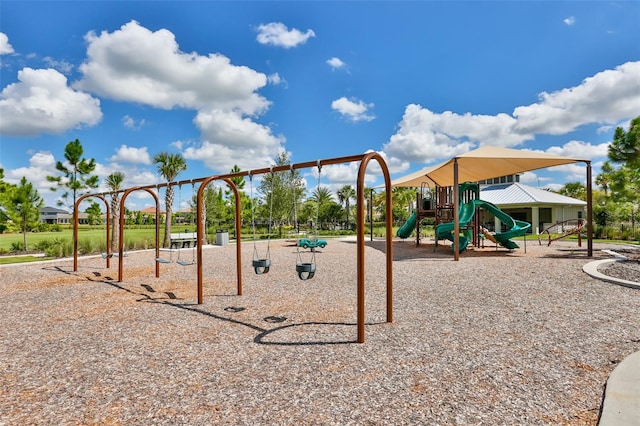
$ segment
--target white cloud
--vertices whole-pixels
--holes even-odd
[[[137,147],[129,147],[125,145],[121,145],[118,149],[115,155],[109,158],[109,161],[114,162],[118,162],[118,161],[130,163],[147,164],[151,164],[152,162],[147,147],[135,148]]]
[[[399,124],[399,129],[384,146],[385,153],[391,158],[395,158],[404,162],[412,162],[429,163],[437,160],[450,158],[475,148],[480,144],[508,146],[516,145],[532,136],[514,134],[511,129],[516,120],[505,114],[499,114],[495,116],[466,114],[459,115],[449,111],[439,114],[415,104],[407,106],[402,120]]]
[[[146,121],[143,119],[141,119],[137,121],[129,115],[125,115],[122,119],[122,122],[124,126],[130,129],[135,130],[139,130],[145,125]]]
[[[153,32],[132,21],[112,33],[104,31],[99,36],[92,32],[86,35],[88,60],[79,67],[84,77],[74,87],[117,100],[135,102],[165,109],[180,107],[192,109],[213,108],[238,110],[250,115],[260,114],[269,106],[269,102],[255,92],[266,85],[268,77],[245,66],[231,65],[229,58],[219,54],[202,55],[181,52],[173,34],[165,29]]]
[[[305,43],[310,38],[315,36],[314,30],[309,29],[304,33],[295,28],[290,30],[282,23],[276,22],[266,24],[262,24],[257,28],[258,34],[256,39],[260,44],[278,46],[278,47],[291,48]]]
[[[4,88],[0,94],[0,134],[15,136],[33,136],[43,133],[60,133],[70,129],[85,126],[92,126],[98,123],[102,117],[99,100],[86,93],[74,90],[67,86],[67,78],[54,69],[45,69],[35,70],[31,68],[24,68],[17,73],[19,82],[10,84]]]
[[[27,177],[30,182],[41,192],[44,190],[48,191],[52,184],[47,181],[46,176],[47,176],[55,172],[55,168],[56,162],[54,157],[50,152],[40,151],[33,154],[30,158],[28,167],[23,167],[11,170],[5,170],[5,177],[7,182],[15,184],[19,182],[22,177]]]
[[[235,163],[243,169],[260,167],[273,162],[272,158],[280,151],[285,140],[284,137],[274,135],[269,127],[262,125],[242,116],[234,111],[210,110],[212,111],[200,111],[194,121],[202,132],[203,143],[198,146],[190,146],[186,148],[183,155],[188,159],[196,159],[203,160],[207,166],[215,170],[227,172]]]
[[[408,105],[396,132],[383,147],[390,159],[427,163],[461,154],[482,145],[513,147],[533,139],[536,134],[561,135],[569,133],[584,125],[595,123],[617,124],[637,115],[640,102],[640,62],[629,62],[610,70],[606,70],[584,80],[580,85],[550,93],[543,92],[540,96],[540,102],[515,108],[512,115],[502,113],[491,116],[487,115],[458,114],[449,111],[436,113],[415,104]],[[570,156],[601,155],[605,149],[606,143],[595,147],[574,141],[573,143],[555,151]]]
[[[53,68],[57,70],[63,74],[68,75],[73,71],[74,66],[70,63],[66,61],[62,60],[56,60],[51,57],[46,57],[42,58],[49,68]]]
[[[180,50],[173,34],[164,28],[154,32],[132,21],[111,33],[107,32],[86,34],[88,60],[79,67],[84,77],[75,86],[116,100],[134,102],[165,109],[180,107],[195,110],[194,124],[201,130],[202,144],[189,146],[185,152],[186,159],[200,160],[216,171],[224,171],[242,160],[252,164],[269,159],[281,149],[284,138],[273,135],[269,127],[258,123],[253,119],[266,111],[271,102],[256,92],[268,84],[283,84],[284,80],[277,74],[267,76],[245,66],[232,65],[228,57],[218,54],[200,55],[196,53],[185,53]],[[134,125],[134,119],[125,122]]]
[[[560,156],[571,157],[589,160],[596,158],[603,158],[607,157],[608,147],[609,143],[604,143],[597,145],[593,145],[589,143],[581,141],[572,140],[560,147],[555,146],[549,147],[546,151],[546,153]]]
[[[333,57],[329,59],[325,62],[334,70],[339,69],[346,67],[346,63],[344,62],[340,59],[336,57]]]
[[[526,172],[525,172],[520,175],[520,182],[524,184],[529,184],[538,183],[540,179],[536,173],[530,171]]]
[[[586,182],[586,165],[583,163],[575,163],[559,166],[551,167],[547,169],[550,172],[559,172],[563,174],[563,178],[566,182],[577,181],[582,182]],[[593,176],[598,175],[594,173]]]
[[[573,26],[575,23],[576,22],[575,17],[571,16],[563,20],[564,23],[569,26]]]
[[[14,49],[13,48],[9,42],[8,36],[4,33],[0,32],[0,55],[2,55],[14,53]]]
[[[539,95],[540,102],[527,106],[516,107],[512,115],[518,120],[514,130],[518,132],[558,135],[570,132],[582,125],[590,123],[605,123],[612,124],[627,118],[637,115],[640,102],[640,62],[628,62],[611,70],[606,70],[584,80],[580,85],[550,93],[544,92]]]
[[[362,121],[371,121],[375,119],[375,115],[369,113],[370,108],[373,108],[374,104],[372,103],[367,104],[360,100],[355,98],[349,99],[342,97],[333,101],[330,107],[344,116],[351,121],[355,122]]]
[[[267,78],[268,82],[273,85],[279,85],[284,84],[286,87],[286,80],[281,77],[278,73],[270,74]]]

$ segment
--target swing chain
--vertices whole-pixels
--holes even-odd
[[[269,225],[268,229],[269,233],[268,238],[268,244],[266,258],[260,259],[257,250],[256,238],[255,215],[255,201],[253,198],[253,176],[249,170],[248,174],[250,182],[251,200],[252,229],[253,231],[253,257],[252,264],[254,268],[254,272],[259,275],[269,272],[271,262],[270,259],[269,247],[270,241],[270,234],[271,210],[270,212]],[[272,171],[273,174],[273,168]]]

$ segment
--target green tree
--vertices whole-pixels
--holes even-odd
[[[638,170],[640,169],[640,116],[630,121],[630,127],[627,133],[623,128],[617,127],[614,134],[614,139],[608,148],[608,157],[612,162],[619,163],[623,163]]]
[[[354,188],[350,185],[343,185],[337,192],[338,199],[341,204],[344,204],[345,208],[346,216],[347,227],[349,227],[350,217],[350,201],[356,198],[356,192]]]
[[[93,201],[88,208],[84,209],[86,214],[87,212],[89,225],[96,225],[100,223],[101,222],[101,218],[102,212],[99,203]]]
[[[628,203],[631,205],[637,205],[640,201],[640,116],[631,120],[629,130],[625,132],[621,127],[616,128],[613,140],[609,146],[608,151],[608,160],[603,166],[601,171],[596,180],[603,188],[608,191],[613,201],[617,203]]]
[[[265,174],[258,187],[258,192],[263,195],[264,203],[261,205],[262,209],[261,217],[271,217],[273,222],[279,229],[279,234],[282,235],[282,225],[288,221],[293,222],[294,204],[295,203],[296,212],[304,196],[305,188],[304,182],[300,175],[299,171],[295,170],[293,172],[288,171],[269,173]],[[276,166],[285,166],[291,164],[287,152],[283,152],[276,157]]]
[[[183,156],[179,154],[172,154],[165,152],[161,152],[154,156],[153,161],[157,166],[157,171],[167,182],[171,182],[175,180],[179,174],[187,169],[187,165]],[[165,233],[163,241],[163,247],[169,247],[170,243],[172,208],[174,200],[174,187],[167,184],[165,194],[166,215],[167,219],[165,222]]]
[[[392,199],[394,220],[405,220],[408,218],[409,214],[414,208],[416,200],[416,193],[414,188],[406,187],[394,187],[392,190]],[[401,209],[405,210],[408,214],[401,213]]]
[[[4,169],[0,167],[0,233],[3,233],[7,228],[8,215],[6,214],[7,204],[9,201],[8,197],[10,192],[15,186],[4,181]]]
[[[246,201],[248,201],[248,198],[244,192],[246,182],[244,177],[234,177],[230,179],[235,185],[239,193],[241,206],[243,211],[247,209]],[[230,200],[230,203],[227,203],[226,207],[228,210],[227,216],[231,217],[235,217],[235,206],[236,202],[235,195],[231,188],[226,188],[225,193],[226,197]],[[238,173],[241,171],[238,165],[234,165],[230,171],[230,173]]]
[[[585,185],[580,182],[569,182],[564,185],[557,191],[553,191],[562,195],[573,198],[585,201],[587,193]]]
[[[28,250],[27,232],[39,223],[40,217],[40,210],[43,206],[44,202],[38,192],[28,180],[24,176],[16,187],[9,191],[7,207],[7,214],[10,220],[17,224],[23,235],[24,251]]]
[[[114,252],[119,248],[119,243],[120,237],[119,232],[120,202],[120,191],[126,175],[122,172],[117,171],[112,173],[104,180],[107,187],[111,192],[111,201],[110,199],[112,237],[111,242],[111,251]]]
[[[375,197],[375,189],[368,187],[364,187],[364,193],[365,205],[367,206],[366,211],[366,221],[369,222],[372,218],[369,216],[373,214],[373,212],[376,200]],[[356,192],[356,198],[357,196],[357,190]]]
[[[98,176],[90,174],[95,171],[96,164],[93,158],[89,160],[83,158],[84,151],[81,143],[78,138],[66,144],[64,155],[66,162],[57,161],[55,169],[61,174],[54,176],[47,176],[48,181],[57,185],[51,188],[53,192],[59,189],[65,190],[57,204],[60,206],[66,206],[73,211],[77,198],[87,193],[89,189],[94,189],[98,187]],[[71,196],[72,202],[68,203]]]
[[[328,188],[322,186],[318,186],[313,192],[310,198],[310,200],[316,204],[318,219],[319,223],[315,226],[320,226],[320,223],[326,223],[332,220],[332,216],[336,214],[336,210],[331,207],[330,208],[331,204],[336,204],[333,200],[332,195]],[[314,215],[312,219],[315,223],[316,217]]]

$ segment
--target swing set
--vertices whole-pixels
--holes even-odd
[[[181,258],[181,248],[177,246],[179,244],[176,243],[177,258],[174,262],[182,266],[189,266],[195,264],[195,243],[191,250],[192,256],[191,262]],[[169,259],[157,256],[155,259],[156,262],[166,264],[173,263],[173,238],[174,234],[170,234],[170,246],[168,250],[169,252]],[[178,202],[178,206],[180,206],[182,202],[182,184],[179,184],[178,187],[179,198]],[[195,190],[195,185],[196,184],[192,183],[192,189]],[[182,234],[175,234],[178,238],[182,236]],[[172,218],[167,218],[164,220],[172,220]],[[158,186],[158,193],[160,192],[160,188]]]
[[[204,189],[212,180],[223,180],[234,192],[235,200],[237,296],[242,296],[241,208],[239,192],[231,178],[248,177],[251,183],[253,176],[269,173],[273,173],[318,167],[318,187],[320,183],[321,166],[345,163],[359,162],[356,197],[357,201],[356,223],[357,235],[356,247],[357,291],[357,343],[365,342],[365,220],[364,184],[366,168],[370,161],[374,160],[378,162],[385,181],[386,203],[385,209],[386,227],[386,314],[387,322],[393,322],[392,296],[393,282],[392,266],[393,250],[391,183],[389,171],[384,159],[379,153],[370,152],[364,154],[320,160],[239,172],[177,182],[169,182],[164,184],[135,187],[124,190],[120,201],[121,205],[119,223],[120,236],[118,258],[118,283],[123,281],[124,206],[126,198],[131,192],[141,190],[148,192],[154,198],[156,205],[156,244],[155,253],[156,277],[160,276],[160,264],[159,239],[159,198],[154,190],[171,185],[180,185],[190,182],[194,185],[200,183],[197,193],[196,212],[197,233],[195,259],[197,278],[197,304],[203,304],[203,247],[204,228],[203,223]],[[296,270],[300,279],[305,281],[314,277],[316,272],[315,249],[311,249],[311,260],[306,262],[302,260],[300,249],[297,249]],[[270,204],[269,235],[266,255],[261,258],[255,249],[252,264],[257,275],[267,274],[271,264],[269,249],[272,219],[272,204]],[[78,202],[74,207],[74,271],[77,271],[77,257]],[[255,216],[252,205],[252,225],[255,246]],[[317,209],[314,231],[317,240],[317,227],[319,211]],[[100,194],[88,194],[84,197],[102,195]]]

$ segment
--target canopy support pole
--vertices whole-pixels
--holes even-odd
[[[459,234],[460,232],[459,209],[459,203],[458,162],[457,158],[454,158],[453,167],[453,174],[454,172],[453,181],[453,206],[454,228],[453,248],[454,254],[454,260],[459,262],[460,256],[460,252],[459,248],[460,242]]]
[[[590,161],[585,161],[586,165],[586,171],[587,209],[587,257],[593,257],[593,226],[592,183],[592,169]]]

